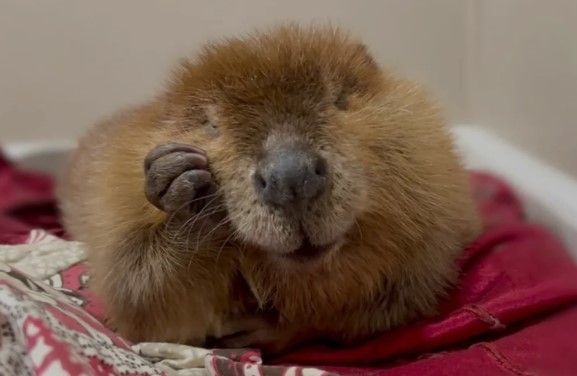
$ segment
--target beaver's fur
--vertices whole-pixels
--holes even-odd
[[[442,296],[457,280],[456,259],[480,229],[466,174],[460,163],[439,110],[419,84],[398,77],[380,68],[363,44],[335,28],[286,25],[207,45],[197,57],[180,64],[165,91],[152,101],[123,112],[95,127],[81,140],[66,173],[60,192],[65,223],[73,237],[87,244],[92,289],[104,300],[110,325],[132,341],[165,341],[203,344],[208,337],[219,337],[247,326],[253,334],[229,338],[220,343],[235,346],[261,345],[281,351],[298,339],[318,335],[345,342],[360,339],[420,317],[434,314]],[[217,191],[203,211],[206,218],[221,209],[222,221],[202,227],[161,211],[146,199],[143,160],[152,149],[168,142],[198,146],[205,151]],[[311,205],[299,224],[262,203],[254,190],[252,176],[266,146],[290,140],[302,142],[327,159],[329,188]],[[331,250],[312,258],[292,258],[289,253],[300,246],[304,235],[314,247],[332,244]],[[272,313],[271,327],[250,324],[243,314]]]

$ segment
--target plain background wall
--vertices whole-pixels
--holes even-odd
[[[469,0],[467,25],[468,29],[468,89],[470,101],[470,115],[473,122],[489,128],[499,135],[522,146],[577,178],[577,0]]]
[[[210,39],[240,32],[286,20],[334,22],[345,26],[364,39],[379,60],[403,73],[424,81],[438,93],[452,121],[460,121],[465,117],[465,82],[462,50],[464,46],[464,7],[461,0],[396,0],[392,1],[372,0],[357,2],[346,0],[304,0],[282,1],[256,0],[188,0],[172,1],[140,0],[66,1],[0,0],[0,137],[2,141],[47,138],[75,137],[96,121],[121,107],[152,96],[162,85],[172,65],[179,59],[194,52],[200,45]]]
[[[205,41],[286,20],[315,21],[332,21],[348,28],[365,40],[380,62],[428,84],[445,106],[450,123],[475,123],[489,128],[577,177],[577,122],[572,114],[577,105],[577,0],[364,0],[356,2],[345,0],[296,0],[290,1],[246,0],[174,0],[170,1],[140,0],[66,1],[0,0],[0,142],[27,140],[74,138],[95,122],[121,107],[149,98],[161,87],[172,65],[181,57],[191,54]]]

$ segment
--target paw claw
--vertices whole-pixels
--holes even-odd
[[[149,152],[145,159],[144,165],[145,167],[145,171],[148,171],[154,161],[168,154],[179,152],[182,153],[188,153],[201,155],[206,157],[206,153],[204,150],[194,146],[190,145],[174,143],[168,143],[157,146]]]

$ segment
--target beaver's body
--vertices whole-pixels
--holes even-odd
[[[455,259],[477,233],[478,222],[467,181],[439,112],[419,86],[382,72],[362,45],[333,30],[284,27],[243,39],[233,39],[207,47],[197,60],[182,64],[166,92],[150,103],[124,113],[94,128],[79,144],[61,191],[65,223],[73,236],[87,244],[94,290],[105,300],[111,324],[131,340],[203,343],[206,339],[248,329],[250,334],[225,339],[221,344],[232,346],[262,345],[279,351],[297,339],[318,335],[341,341],[357,340],[415,318],[434,313],[440,299],[457,277]],[[254,319],[264,312],[268,320]]]

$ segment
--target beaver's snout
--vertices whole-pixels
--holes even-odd
[[[259,196],[269,206],[290,210],[298,209],[323,193],[327,185],[327,161],[301,144],[288,143],[276,148],[265,155],[254,175],[254,185]]]

